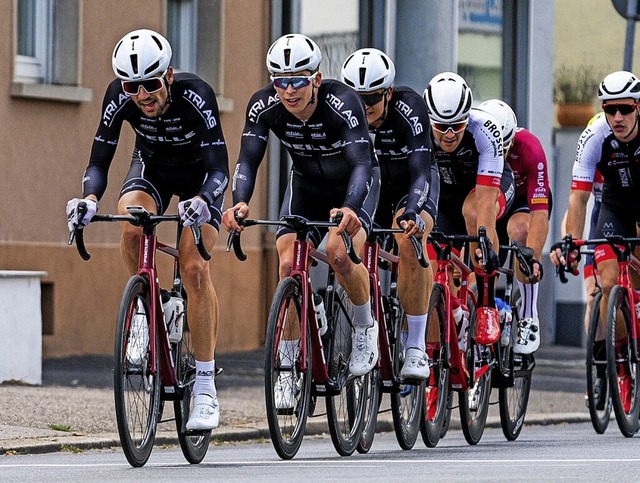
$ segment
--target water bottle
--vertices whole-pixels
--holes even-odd
[[[175,292],[171,292],[167,301],[163,303],[164,316],[170,343],[174,344],[179,343],[182,337],[184,317],[184,301],[180,295]]]
[[[319,294],[315,293],[313,295],[314,308],[319,329],[320,336],[324,336],[327,331],[328,326],[326,314],[322,297]]]
[[[500,298],[496,297],[495,300],[499,315],[502,323],[501,344],[502,346],[506,346],[509,344],[511,336],[512,311],[511,307]]]

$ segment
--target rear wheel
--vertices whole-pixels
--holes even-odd
[[[299,345],[301,338],[301,287],[298,280],[290,277],[282,280],[277,287],[270,310],[266,335],[265,356],[265,400],[270,436],[277,454],[283,459],[290,459],[295,456],[302,442],[309,408],[311,384],[311,352],[309,327],[307,323],[306,371],[301,371],[302,355]]]
[[[434,284],[431,294],[428,314],[427,337],[427,351],[431,366],[430,376],[425,386],[423,410],[420,426],[420,431],[424,442],[427,447],[435,447],[444,435],[443,430],[448,424],[447,414],[451,412],[447,405],[450,399],[449,378],[449,363],[447,359],[447,342],[445,338],[447,319],[445,308],[445,289],[439,284]]]
[[[533,355],[522,355],[514,354],[513,350],[514,330],[508,345],[502,348],[502,358],[503,369],[507,369],[509,383],[500,385],[499,392],[499,402],[500,418],[502,430],[507,440],[512,441],[517,439],[522,429],[527,409],[531,385],[531,379],[534,362]],[[513,319],[510,327],[518,327],[519,317],[519,306],[522,302],[518,287],[514,290],[511,304]]]
[[[328,322],[333,331],[333,336],[329,344],[329,372],[328,391],[338,393],[326,397],[328,424],[332,441],[337,452],[343,456],[349,456],[356,450],[364,424],[367,399],[369,391],[371,373],[357,377],[351,376],[349,372],[349,361],[352,345],[352,326],[350,322],[353,318],[353,312],[352,305],[343,289],[336,285],[336,289],[328,294]]]
[[[460,414],[462,430],[466,440],[469,444],[474,445],[480,441],[484,431],[489,408],[491,385],[491,373],[490,364],[492,356],[491,347],[476,344],[475,337],[477,326],[476,308],[470,295],[467,304],[469,311],[469,335],[465,352],[465,359],[468,371],[471,376],[471,383],[469,389],[465,392],[459,392],[459,398]]]
[[[128,462],[135,467],[141,467],[147,462],[154,444],[160,409],[160,375],[151,373],[151,356],[149,341],[150,315],[149,286],[147,280],[140,276],[133,276],[125,287],[117,318],[114,357],[114,395],[117,425],[121,444]],[[159,371],[159,357],[156,351],[156,367]],[[156,334],[156,347],[158,347],[158,339]]]
[[[183,454],[188,462],[192,464],[198,464],[204,459],[210,443],[211,431],[192,433],[187,432],[186,425],[190,414],[192,399],[192,392],[195,379],[195,356],[192,343],[192,335],[188,327],[187,310],[187,301],[185,296],[185,306],[182,339],[174,346],[176,366],[176,375],[179,386],[183,389],[182,399],[174,401],[175,420],[179,443]]]
[[[596,341],[600,325],[600,309],[602,294],[599,290],[594,297],[589,322],[587,341],[586,369],[587,381],[587,403],[593,427],[598,434],[604,434],[609,424],[612,406],[607,374],[606,340],[601,337]]]
[[[638,418],[640,413],[638,375],[639,363],[632,360],[633,356],[637,355],[636,348],[631,346],[636,342],[631,338],[631,325],[633,321],[627,291],[619,286],[614,286],[609,296],[607,313],[608,319],[606,341],[607,339],[607,369],[612,402],[618,426],[622,434],[627,437],[631,437],[639,430],[639,423]]]
[[[398,389],[390,394],[394,429],[398,443],[403,450],[410,450],[414,446],[420,430],[425,384],[414,381],[406,383],[400,381]],[[403,343],[401,335],[405,315],[401,305],[397,301],[396,310],[392,310],[389,322],[393,328],[394,334],[392,348],[393,374],[399,378],[403,363],[406,348]]]

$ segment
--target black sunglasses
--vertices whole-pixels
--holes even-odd
[[[387,93],[387,92],[386,88],[384,91],[380,93],[368,94],[360,94],[360,96],[365,105],[370,107],[375,105],[379,103]]]
[[[604,113],[611,115],[615,115],[619,111],[622,115],[626,115],[630,114],[635,111],[637,107],[637,103],[632,104],[611,104],[602,106]]]
[[[138,95],[140,87],[143,87],[148,94],[161,90],[164,85],[164,74],[160,77],[154,77],[149,79],[137,81],[126,81],[124,80],[121,82],[123,91],[129,95]]]
[[[299,89],[307,86],[317,77],[317,72],[309,76],[301,76],[281,77],[271,76],[274,87],[285,90],[286,90],[290,84],[294,89]]]

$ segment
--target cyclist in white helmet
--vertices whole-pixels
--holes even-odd
[[[484,226],[491,245],[487,260],[479,260],[480,252],[474,244],[472,248],[478,288],[477,329],[476,340],[482,344],[490,344],[498,340],[500,333],[499,319],[494,297],[494,286],[499,259],[493,248],[499,246],[495,221],[505,215],[512,202],[514,194],[513,176],[508,164],[504,163],[502,132],[494,117],[483,111],[472,108],[473,97],[470,89],[462,77],[452,72],[445,72],[435,76],[429,83],[423,94],[429,113],[434,154],[440,174],[440,197],[436,227],[439,231],[449,234],[462,234],[477,235],[479,227]],[[465,307],[459,308],[463,302],[455,298],[452,303],[456,320],[459,324],[460,345],[464,346],[465,333],[467,326]]]
[[[590,235],[599,238],[614,235],[629,237],[637,236],[636,224],[640,221],[640,199],[637,194],[640,183],[640,138],[639,123],[640,81],[636,75],[627,71],[616,71],[606,76],[600,84],[597,92],[605,116],[596,119],[586,127],[579,138],[575,160],[573,165],[572,180],[566,222],[565,233],[581,239],[584,228],[588,201],[598,170],[602,176],[602,198],[595,229]],[[609,295],[617,280],[618,274],[617,256],[609,245],[595,247],[594,257],[602,287],[601,320],[604,325],[608,318],[606,313]],[[550,257],[554,264],[566,264],[558,242],[552,246]],[[569,255],[571,268],[577,274],[578,250],[572,250]],[[634,279],[635,274],[631,272],[635,288],[640,286],[639,281]],[[636,247],[636,257],[640,254]]]
[[[287,34],[276,40],[268,50],[266,63],[272,82],[254,93],[248,104],[245,125],[233,183],[233,206],[224,213],[223,222],[228,231],[241,229],[234,217],[247,218],[259,166],[265,153],[270,130],[276,135],[291,156],[292,168],[279,215],[298,215],[310,220],[327,220],[342,212],[343,218],[338,227],[330,229],[326,246],[329,261],[354,306],[355,314],[352,352],[348,367],[353,375],[360,376],[369,372],[378,361],[378,327],[371,314],[368,272],[362,264],[356,265],[348,258],[340,234],[346,231],[353,239],[353,246],[360,252],[363,247],[374,215],[379,193],[379,168],[375,165],[364,108],[357,94],[338,80],[323,79],[319,68],[322,56],[318,46],[309,38],[301,34]],[[282,227],[276,233],[281,278],[288,276],[292,267],[293,246],[297,235]],[[291,384],[291,372],[283,371],[279,376],[276,406],[281,409],[294,407],[294,389]],[[318,246],[324,234],[319,231],[312,233],[312,242]],[[297,344],[298,341],[282,340],[281,344]],[[293,361],[281,361],[284,368]]]
[[[110,83],[104,97],[101,121],[94,139],[88,166],[83,177],[83,197],[70,200],[66,206],[70,230],[88,224],[98,208],[98,202],[106,190],[109,168],[115,154],[123,123],[127,121],[137,134],[129,171],[121,189],[118,205],[119,214],[127,214],[126,206],[139,205],[154,213],[164,213],[175,194],[180,200],[178,207],[184,226],[200,225],[204,242],[210,252],[213,248],[219,231],[224,191],[228,183],[228,157],[214,91],[205,81],[190,73],[174,73],[171,63],[172,52],[168,41],[157,32],[143,29],[129,32],[115,45],[111,65],[117,78]],[[194,243],[191,230],[183,230],[180,248],[180,259],[184,286],[189,296],[188,318],[193,337],[196,360],[196,374],[192,412],[186,426],[189,430],[213,430],[219,423],[219,409],[214,379],[214,354],[217,340],[218,320],[218,300],[210,275],[209,262],[202,259]],[[136,273],[141,229],[122,222],[121,250],[123,259],[130,273]],[[86,203],[88,210],[84,216],[79,215],[77,207],[80,202]]]
[[[395,68],[391,59],[382,51],[372,48],[366,48],[354,52],[344,61],[341,72],[342,81],[357,91],[364,103],[376,154],[381,169],[382,185],[374,222],[384,228],[400,226],[405,229],[405,234],[396,236],[400,257],[398,279],[398,292],[407,316],[408,328],[404,363],[401,372],[403,379],[428,379],[429,367],[425,348],[425,334],[428,304],[433,278],[432,268],[423,269],[419,264],[409,239],[413,234],[425,240],[433,227],[436,216],[439,186],[437,168],[432,153],[428,126],[429,120],[422,96],[406,86],[394,86]]]
[[[505,159],[514,173],[515,193],[514,200],[508,212],[498,221],[496,229],[500,240],[506,244],[511,240],[515,240],[533,249],[534,255],[533,272],[531,277],[525,277],[516,264],[516,276],[523,302],[519,307],[520,314],[513,352],[529,355],[538,349],[540,342],[540,335],[537,304],[539,282],[542,277],[542,252],[548,233],[549,225],[548,221],[552,205],[546,156],[541,143],[530,131],[517,126],[517,118],[510,106],[500,99],[491,99],[479,104],[478,109],[489,113],[496,119],[502,130]]]

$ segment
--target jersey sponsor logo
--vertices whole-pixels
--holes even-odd
[[[262,110],[275,104],[280,102],[280,99],[277,94],[268,96],[266,104],[264,99],[260,99],[253,104],[249,110],[248,117],[251,122],[257,122],[259,116]]]
[[[311,134],[311,138],[314,139],[325,139],[327,138],[326,133],[322,132],[312,132]]]
[[[134,128],[136,134],[152,142],[169,143],[177,145],[178,144],[185,144],[189,142],[196,134],[193,130],[181,136],[159,136],[150,134],[140,130],[141,129]]]
[[[630,177],[628,172],[626,168],[619,168],[618,171],[621,186],[626,188],[630,186]]]
[[[419,117],[415,116],[411,117],[412,112],[412,108],[407,104],[401,100],[396,101],[396,108],[409,122],[412,126],[415,135],[419,134],[423,132],[423,127],[420,121],[419,122]]]
[[[339,112],[347,121],[350,127],[353,128],[357,127],[359,124],[358,118],[353,115],[353,111],[350,109],[342,110],[344,107],[344,102],[339,98],[333,94],[329,92],[327,101],[329,105]]]
[[[105,107],[102,118],[103,120],[103,124],[107,126],[110,124],[113,118],[122,106],[131,100],[131,97],[121,93],[118,97],[117,101],[113,100]]]
[[[496,156],[503,157],[503,147],[502,143],[497,143],[498,139],[501,139],[501,131],[498,127],[494,122],[490,120],[486,120],[483,125],[488,131],[497,150]]]
[[[217,125],[217,121],[215,115],[211,109],[205,109],[206,104],[204,99],[198,94],[191,89],[187,89],[184,93],[184,97],[190,102],[199,110],[203,117],[209,129],[213,128]]]
[[[535,194],[531,201],[532,204],[547,204],[548,202],[548,198],[546,197],[537,197]]]
[[[298,151],[310,151],[333,152],[341,149],[343,145],[342,141],[338,141],[332,144],[328,145],[318,145],[295,143],[291,143],[281,139],[281,143],[286,147]]]
[[[296,138],[303,138],[303,133],[302,133],[298,131],[285,131],[285,135],[289,137]]]
[[[446,184],[453,185],[454,183],[454,179],[451,168],[439,166],[440,178],[441,182],[442,182]]]

